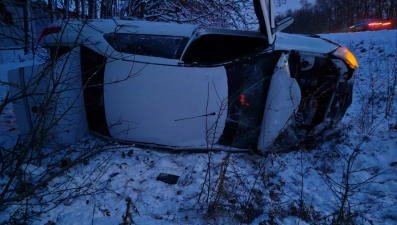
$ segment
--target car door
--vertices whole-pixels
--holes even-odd
[[[269,42],[269,44],[273,44],[275,36],[274,35],[272,31],[272,28],[274,28],[274,16],[272,11],[273,7],[273,1],[265,0],[254,0],[254,8],[257,19],[258,17],[259,28],[260,32],[268,38]]]
[[[266,101],[263,117],[261,129],[258,142],[258,150],[263,151],[267,151],[274,143],[277,137],[294,122],[294,117],[301,100],[301,92],[296,79],[292,78],[291,79],[288,62],[288,54],[283,53],[280,58],[277,64],[271,79],[270,85]]]
[[[273,44],[275,39],[275,34],[274,36],[273,30],[275,27],[274,19],[273,6],[273,1],[271,0],[254,0],[254,9],[258,20],[260,32],[268,38],[269,44]]]
[[[266,151],[270,149],[276,140],[281,134],[293,121],[294,114],[298,108],[301,98],[301,94],[299,86],[297,82],[294,78],[291,78],[288,61],[289,53],[282,53],[279,59],[272,75],[266,101],[257,147],[259,151]],[[275,25],[274,14],[274,6],[272,0],[254,0],[254,6],[256,14],[258,18],[261,33],[267,36],[270,45],[274,44],[276,38],[275,33],[283,29],[292,23],[293,19],[291,18],[286,18]]]
[[[291,17],[287,17],[281,20],[276,23],[275,21],[274,14],[274,5],[272,0],[255,0],[253,1],[254,5],[254,9],[258,20],[260,32],[268,38],[269,45],[274,44],[276,38],[275,33],[279,32],[287,27],[292,24],[293,20],[293,18]]]

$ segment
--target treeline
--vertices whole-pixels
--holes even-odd
[[[278,18],[283,18],[287,16],[291,16],[294,17],[294,23],[284,31],[286,32],[297,33],[318,33],[341,32],[346,32],[349,28],[356,21],[367,18],[377,18],[391,20],[395,29],[397,24],[397,0],[317,0],[313,3],[311,3],[306,0],[301,0],[301,8],[296,10],[288,10],[284,15],[278,15]]]
[[[28,12],[41,10],[43,12],[47,13],[50,21],[72,18],[81,19],[88,19],[103,18],[101,19],[116,18],[135,20],[162,21],[166,22],[189,23],[205,26],[220,27],[248,30],[252,24],[252,0],[29,0],[0,0],[0,5],[6,6],[0,9],[0,21],[6,22],[5,12],[7,8],[12,11],[11,7],[28,8]],[[276,4],[283,4],[287,0],[276,0]],[[13,15],[14,19],[18,15]]]

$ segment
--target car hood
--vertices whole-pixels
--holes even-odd
[[[340,45],[319,37],[312,37],[304,35],[290,34],[279,32],[276,35],[275,46],[274,50],[293,50],[309,52],[324,54],[330,53],[331,52],[340,46]]]

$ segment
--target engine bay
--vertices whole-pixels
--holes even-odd
[[[310,135],[316,135],[328,126],[336,125],[342,118],[351,102],[352,97],[348,90],[349,86],[348,81],[352,75],[345,63],[338,59],[332,59],[320,56],[306,55],[295,52],[290,57],[290,66],[291,76],[296,79],[301,89],[301,102],[295,117],[295,126],[298,131],[302,131]]]

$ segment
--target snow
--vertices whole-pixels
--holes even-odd
[[[43,213],[30,220],[28,224],[50,224],[49,221],[59,224],[123,224],[123,216],[126,211],[126,199],[132,199],[131,214],[136,224],[213,224],[217,223],[232,224],[258,224],[263,221],[274,221],[280,224],[312,224],[316,219],[327,218],[325,224],[330,224],[331,217],[340,207],[339,199],[346,176],[347,161],[352,154],[356,155],[349,178],[350,190],[348,197],[351,209],[358,213],[357,224],[396,224],[397,171],[397,119],[395,98],[390,98],[390,88],[396,78],[397,40],[397,30],[353,33],[327,34],[320,35],[348,47],[356,56],[360,66],[355,82],[353,102],[337,131],[326,138],[321,145],[310,151],[299,150],[280,154],[271,154],[266,158],[254,154],[218,152],[208,153],[169,152],[135,146],[112,143],[102,147],[106,150],[82,164],[76,165],[49,182],[47,186],[38,190],[29,200],[40,203],[28,209]],[[0,114],[0,142],[2,147],[9,148],[19,132],[11,104]],[[0,51],[0,81],[6,82],[8,70],[32,63],[31,57],[22,57],[22,52]],[[85,152],[94,151],[103,144],[98,138],[88,137],[83,141],[70,147],[74,153],[69,156],[73,159]],[[18,216],[26,205],[26,200],[19,202],[13,202],[0,209],[0,223]],[[155,179],[161,172],[180,176],[177,184],[171,185]],[[301,214],[301,220],[296,209],[301,198],[304,203],[305,213]],[[27,165],[35,174],[47,169],[43,166]],[[7,94],[7,86],[0,84],[0,100]],[[217,206],[208,211],[207,201],[219,202]],[[0,191],[8,180],[6,175],[0,179]],[[251,219],[242,219],[248,212],[253,213]]]

